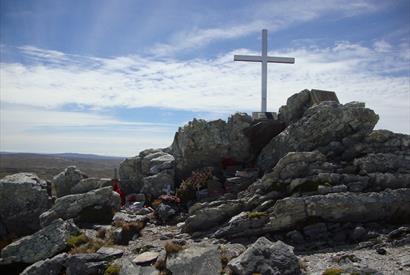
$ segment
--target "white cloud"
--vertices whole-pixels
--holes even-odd
[[[25,106],[3,106],[0,110],[0,151],[16,151],[49,153],[62,152],[95,153],[105,155],[130,156],[146,148],[155,148],[168,146],[171,144],[173,135],[178,125],[162,123],[132,122],[120,121],[109,116],[79,112],[71,112],[39,109]]]
[[[184,50],[203,47],[208,44],[220,40],[224,40],[247,36],[252,33],[259,32],[261,29],[266,28],[273,32],[282,29],[284,29],[292,25],[310,21],[322,17],[331,15],[333,19],[354,16],[366,13],[370,13],[381,9],[389,3],[375,3],[374,1],[364,0],[355,1],[341,0],[326,1],[318,0],[309,1],[303,0],[298,0],[294,1],[273,1],[253,3],[251,7],[245,6],[242,10],[237,12],[234,23],[228,22],[222,24],[218,22],[219,27],[204,27],[192,26],[183,31],[173,34],[167,43],[157,43],[149,52],[157,56],[167,56]]]
[[[243,49],[239,49],[212,59],[195,59],[184,61],[172,59],[156,59],[137,56],[127,56],[112,58],[102,58],[70,55],[26,46],[23,50],[27,60],[31,60],[35,63],[0,63],[0,101],[5,106],[25,106],[24,109],[1,108],[1,150],[57,152],[65,148],[78,152],[90,152],[103,154],[126,155],[134,154],[145,148],[168,146],[171,142],[176,125],[130,123],[96,113],[63,112],[58,109],[68,104],[82,105],[97,111],[106,108],[136,108],[149,106],[161,108],[204,112],[207,117],[239,111],[251,112],[260,109],[260,64],[232,61],[233,54],[246,53],[256,54]],[[410,81],[408,77],[408,59],[401,57],[402,45],[383,47],[384,52],[380,54],[380,43],[370,47],[342,41],[329,48],[301,47],[270,53],[271,55],[296,57],[296,65],[269,64],[268,75],[268,108],[275,111],[294,93],[306,88],[313,88],[336,91],[341,102],[364,101],[381,116],[377,127],[410,134]],[[61,131],[51,130],[60,127]]]

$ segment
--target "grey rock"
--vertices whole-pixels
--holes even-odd
[[[67,247],[66,241],[71,235],[75,235],[79,233],[79,230],[72,221],[64,221],[61,219],[57,219],[47,226],[32,235],[24,237],[6,246],[1,252],[1,256],[7,262],[33,263],[53,256],[64,251]]]
[[[395,190],[388,190],[377,193],[373,192],[369,193],[335,193],[324,195],[318,195],[298,198],[292,197],[278,200],[271,210],[271,216],[269,224],[273,231],[289,229],[293,228],[296,224],[304,222],[310,218],[319,218],[324,221],[335,222],[361,222],[399,220],[405,221],[410,218],[410,189],[397,189]]]
[[[157,198],[158,197],[162,194],[164,194],[164,191],[168,185],[173,189],[174,189],[174,170],[170,169],[167,169],[162,171],[157,174],[150,176],[144,177],[142,181],[143,181],[143,186],[141,190],[142,193],[153,198]]]
[[[210,204],[206,203],[202,204],[197,204],[190,208],[189,215],[185,222],[185,226],[184,228],[186,232],[204,231],[222,223],[233,216],[239,213],[243,210],[244,204],[242,201],[236,200],[230,201],[223,201],[219,202],[217,201]]]
[[[40,215],[40,222],[43,227],[52,221],[59,218],[66,219],[74,218],[76,221],[85,222],[111,222],[113,215],[113,210],[118,210],[121,202],[118,193],[114,192],[111,187],[106,187],[94,190],[93,190],[86,193],[69,195],[59,198],[55,202],[55,203],[51,209]]]
[[[68,167],[62,172],[55,176],[52,181],[52,194],[57,197],[60,197],[71,194],[71,188],[75,186],[77,184],[83,179],[87,178],[87,177],[84,173],[79,170],[74,166],[69,166],[71,167]]]
[[[120,175],[120,185],[123,191],[128,194],[131,193],[139,193],[143,187],[148,192],[150,192],[150,186],[152,179],[156,183],[166,175],[169,175],[167,181],[173,188],[174,184],[174,175],[175,160],[174,156],[166,152],[168,149],[149,149],[141,152],[136,157],[125,159],[120,165],[119,173]],[[163,193],[163,191],[154,186],[153,189],[156,197]],[[161,173],[160,178],[150,178],[150,176],[156,175]],[[148,179],[143,180],[148,177]]]
[[[217,120],[208,122],[204,120],[199,120],[195,119],[183,127],[179,129],[175,136],[171,149],[176,161],[176,175],[179,180],[189,176],[192,170],[209,166],[219,168],[220,162],[223,158],[228,157],[240,162],[246,161],[251,158],[251,150],[250,143],[242,131],[251,125],[252,121],[251,117],[242,113],[237,113],[227,119],[229,121]]]
[[[77,194],[89,192],[89,191],[105,187],[111,186],[113,184],[112,183],[111,179],[88,178],[84,179],[83,179],[71,188],[70,193],[71,194]]]
[[[5,177],[0,180],[0,239],[8,234],[12,233],[17,236],[21,236],[33,233],[40,228],[39,215],[48,209],[48,197],[46,187],[46,182],[38,177],[37,175],[30,173],[17,173],[19,174],[10,175]]]
[[[297,244],[303,244],[305,241],[303,236],[300,232],[296,230],[292,230],[286,234],[286,237],[292,242],[290,243]]]
[[[367,235],[367,231],[364,227],[360,226],[356,226],[353,230],[350,237],[353,241],[360,241],[364,239],[365,239],[366,235]]]
[[[62,273],[65,268],[65,263],[67,259],[70,256],[66,253],[61,253],[51,258],[43,260],[41,260],[31,265],[25,269],[24,270],[21,274],[22,275],[42,275],[46,274],[51,275],[58,275]]]
[[[237,257],[243,253],[246,249],[247,248],[243,245],[238,243],[226,243],[228,244],[224,244],[220,245],[220,249],[222,258],[224,258],[228,261],[229,261]]]
[[[104,255],[106,257],[113,258],[117,258],[122,256],[124,252],[123,250],[111,247],[100,247],[102,248],[98,249],[96,253],[98,253]]]
[[[279,110],[279,118],[283,121],[288,125],[293,122],[294,122],[303,116],[304,112],[310,107],[311,107],[310,95],[310,91],[306,89],[302,91],[293,95],[287,99],[287,103],[285,106],[281,106]]]
[[[230,219],[226,226],[222,227],[215,232],[214,236],[218,238],[224,237],[230,239],[245,236],[260,235],[265,233],[266,229],[264,226],[269,220],[267,213],[259,212],[255,214],[251,212],[243,212]]]
[[[402,155],[398,155],[390,153],[371,153],[362,158],[358,158],[354,160],[354,165],[358,167],[359,171],[363,174],[371,173],[375,172],[384,173],[393,173],[397,172],[410,174],[410,156]]]
[[[312,151],[317,149],[326,154],[333,152],[333,148],[330,144],[334,142],[342,141],[346,139],[355,140],[361,140],[369,134],[372,130],[379,118],[372,110],[360,107],[354,107],[347,105],[342,105],[336,102],[331,102],[327,101],[311,107],[305,111],[303,117],[291,124],[282,132],[271,140],[269,144],[265,146],[259,155],[257,163],[260,168],[265,171],[269,171],[279,160],[289,152],[293,152]]]
[[[111,219],[115,222],[120,221],[129,222],[127,223],[140,222],[146,222],[150,219],[145,215],[141,215],[130,213],[125,212],[122,210],[115,213],[113,218]]]
[[[306,237],[307,240],[317,241],[318,240],[326,240],[328,237],[328,233],[326,225],[323,223],[316,223],[304,227],[303,229],[303,233]]]
[[[159,217],[163,223],[166,223],[170,218],[176,214],[175,208],[174,210],[171,206],[170,206],[166,204],[162,203],[161,203],[156,210],[156,212]]]
[[[129,259],[125,257],[122,257],[117,263],[120,267],[120,275],[158,275],[160,271],[156,270],[153,266],[140,266],[135,264]]]
[[[73,275],[82,274],[86,275],[103,274],[105,269],[108,265],[108,262],[106,256],[98,253],[81,253],[79,254],[75,254],[70,256],[66,261],[65,265],[66,269],[65,273],[68,275]]]
[[[167,267],[173,274],[188,275],[215,275],[219,274],[222,270],[222,266],[218,246],[214,245],[204,244],[197,244],[189,247],[177,253],[172,254],[168,256],[167,261]]]
[[[257,273],[269,275],[273,274],[277,275],[282,274],[301,274],[298,258],[293,254],[293,247],[287,245],[280,241],[274,243],[263,237],[261,237],[242,254],[228,263],[228,267],[236,273],[234,274],[245,275]]]

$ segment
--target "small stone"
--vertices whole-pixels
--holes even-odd
[[[155,261],[158,258],[159,254],[158,252],[145,252],[141,254],[140,254],[134,258],[132,262],[138,265],[139,264],[143,264]]]
[[[383,248],[378,248],[377,247],[376,252],[381,255],[386,255],[387,251]]]
[[[354,241],[359,241],[364,239],[367,233],[367,230],[361,226],[356,226],[358,227],[355,227],[350,237]]]

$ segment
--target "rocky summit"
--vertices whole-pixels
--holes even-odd
[[[340,103],[335,93],[316,90],[305,90],[291,96],[272,118],[256,119],[244,113],[236,113],[226,120],[207,121],[195,119],[178,129],[168,148],[147,149],[121,162],[118,179],[91,178],[75,167],[68,167],[48,182],[31,173],[21,173],[7,176],[0,180],[0,274],[7,274],[191,274],[237,274],[241,275],[262,274],[410,274],[410,136],[385,130],[373,130],[380,116],[360,102]]]

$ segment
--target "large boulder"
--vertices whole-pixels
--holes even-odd
[[[261,237],[243,253],[239,257],[235,258],[228,263],[228,267],[236,274],[241,275],[257,274],[272,275],[292,275],[301,274],[298,258],[296,256],[293,252],[293,247],[287,245],[281,241],[273,242],[264,237]]]
[[[179,129],[175,135],[173,143],[171,147],[173,156],[175,157],[177,178],[184,178],[190,175],[192,170],[204,167],[211,166],[219,168],[222,159],[229,158],[239,162],[244,162],[251,159],[251,146],[243,131],[246,128],[250,126],[252,122],[252,118],[246,114],[242,113],[237,113],[227,119],[229,121],[217,120],[208,122],[204,120],[199,120],[195,119],[183,127]]]
[[[171,274],[190,275],[216,275],[221,274],[222,268],[221,259],[219,251],[217,245],[204,244],[200,244],[191,246],[177,253],[173,253],[167,257],[167,269],[173,273]]]
[[[149,197],[153,197],[154,198],[158,197],[162,194],[164,194],[166,189],[168,186],[172,189],[169,190],[174,190],[174,170],[170,169],[165,169],[167,170],[163,170],[157,174],[150,176],[148,176],[143,178],[143,186],[141,190],[141,192]]]
[[[67,241],[70,236],[73,235],[79,234],[79,228],[71,221],[64,221],[61,219],[57,219],[42,229],[32,235],[24,237],[6,246],[1,252],[3,263],[33,263],[53,256],[63,251],[67,248]]]
[[[360,193],[353,193],[349,192],[341,193],[335,193],[324,195],[318,195],[302,197],[289,197],[284,199],[278,200],[269,212],[271,213],[269,225],[272,231],[289,230],[297,225],[313,219],[318,219],[328,222],[366,222],[383,221],[404,222],[410,220],[410,189],[404,188],[403,189],[387,190],[382,192]]]
[[[306,89],[302,91],[293,95],[287,99],[287,103],[285,106],[281,106],[279,110],[279,119],[288,125],[296,121],[302,117],[304,113],[308,108],[321,102],[328,101],[333,101],[339,103],[339,101],[334,91],[326,91],[314,89],[310,90],[310,91]]]
[[[101,178],[103,179],[97,178],[85,178],[87,179],[83,179],[71,188],[70,193],[71,194],[77,194],[89,192],[89,191],[102,188],[107,187],[112,185],[112,180],[108,178]]]
[[[118,210],[120,207],[121,200],[118,194],[112,190],[112,187],[106,187],[94,190],[85,193],[69,195],[57,199],[51,209],[40,215],[40,222],[42,226],[46,226],[51,222],[59,218],[66,219],[74,218],[75,221],[87,223],[95,222],[108,223],[112,220],[113,215],[113,211]]]
[[[166,184],[170,184],[172,188],[174,185],[174,175],[175,159],[171,154],[167,153],[168,149],[148,149],[139,153],[139,155],[135,157],[125,159],[120,165],[119,173],[121,189],[126,193],[139,193],[144,187],[145,193],[146,193],[152,196],[158,196],[164,192],[160,191],[165,183],[158,187],[159,181],[163,181],[164,177],[166,177]],[[154,186],[149,186],[152,182]]]
[[[291,124],[282,132],[271,140],[269,144],[265,146],[259,155],[257,163],[260,168],[265,171],[269,170],[285,155],[289,152],[312,151],[317,149],[326,155],[331,154],[335,154],[335,150],[334,146],[343,146],[344,142],[347,147],[353,140],[360,141],[370,133],[377,122],[379,117],[370,109],[364,107],[364,104],[358,103],[350,103],[343,105],[336,102],[326,101],[311,107],[305,111],[303,117]]]
[[[232,200],[230,201],[216,201],[209,203],[197,204],[191,207],[189,213],[189,217],[185,221],[185,231],[189,232],[204,231],[218,225],[223,223],[231,217],[239,213],[243,210],[244,206],[243,202],[239,200]]]
[[[10,234],[21,236],[33,233],[40,228],[39,215],[48,209],[48,196],[46,188],[46,181],[40,179],[37,175],[30,173],[19,173],[17,174],[7,176],[0,180],[0,239]]]
[[[52,181],[52,194],[57,197],[60,197],[71,194],[71,189],[76,185],[83,179],[87,178],[87,177],[84,173],[79,170],[74,166],[69,166],[71,167],[68,167],[63,171],[54,177]]]

